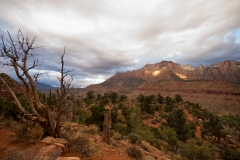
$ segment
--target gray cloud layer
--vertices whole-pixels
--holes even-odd
[[[138,69],[148,63],[154,63],[164,60],[171,60],[178,63],[183,64],[189,63],[197,66],[201,63],[205,65],[228,59],[236,60],[240,61],[240,0],[218,0],[206,1],[202,0],[198,1],[186,0],[154,0],[150,1],[146,0],[126,0],[118,1],[96,0],[54,0],[50,1],[44,0],[40,1],[32,0],[0,0],[0,34],[3,35],[8,31],[14,36],[19,29],[31,36],[37,36],[37,45],[46,46],[42,49],[38,50],[39,56],[45,63],[38,69],[49,72],[48,76],[42,77],[40,81],[58,86],[56,79],[57,71],[60,66],[60,56],[63,52],[64,47],[66,46],[66,58],[65,56],[66,69],[74,69],[73,75],[76,83],[80,84],[84,87],[92,83],[99,83],[116,73],[134,69]],[[2,67],[1,71],[13,75],[12,71]]]

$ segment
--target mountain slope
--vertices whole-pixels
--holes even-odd
[[[235,83],[240,83],[240,62],[227,60],[226,61],[217,63],[213,65],[207,66],[199,65],[199,67],[195,68],[188,64],[188,65],[181,66],[180,64],[174,63],[170,61],[164,61],[154,64],[148,64],[139,70],[135,70],[122,73],[117,73],[112,77],[100,84],[95,85],[91,85],[86,88],[86,90],[93,90],[98,92],[115,91],[121,93],[130,93],[136,89],[139,86],[145,82],[150,82],[167,81],[171,80],[175,81],[198,80],[223,80]]]
[[[37,89],[42,90],[53,89],[55,88],[50,85],[44,83],[36,82],[35,84],[37,88]]]
[[[135,70],[122,73],[118,73],[101,84],[97,84],[86,87],[85,91],[93,90],[97,93],[101,93],[113,91],[123,94],[127,94],[131,97],[135,97],[141,93],[147,95],[161,93],[164,97],[169,95],[173,97],[176,94],[181,94],[185,100],[193,101],[201,104],[202,106],[216,113],[234,113],[232,114],[240,113],[240,66],[240,62],[227,60],[226,61],[207,66],[200,65],[196,68],[190,65],[182,65],[168,61],[164,61],[154,64],[148,64],[139,70]]]

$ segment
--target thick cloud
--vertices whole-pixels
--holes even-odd
[[[213,0],[208,2],[202,0],[198,1],[186,0],[164,0],[160,1],[156,0],[125,0],[119,1],[97,0],[54,0],[50,1],[44,0],[40,1],[26,0],[0,0],[0,34],[3,35],[8,31],[14,36],[19,28],[24,33],[28,35],[37,37],[36,43],[44,48],[37,50],[39,57],[44,63],[37,69],[42,72],[48,72],[48,75],[43,76],[38,80],[57,86],[58,84],[56,78],[58,70],[60,67],[60,56],[64,51],[66,45],[65,64],[66,70],[74,69],[71,75],[74,75],[75,83],[84,87],[93,83],[99,83],[118,72],[123,72],[129,70],[138,69],[149,63],[155,63],[164,60],[171,60],[178,63],[184,64],[189,63],[197,67],[200,63],[207,65],[228,59],[236,60],[240,61],[240,12],[239,8],[240,4],[240,0]],[[13,76],[13,71],[3,67],[0,72],[5,72]]]

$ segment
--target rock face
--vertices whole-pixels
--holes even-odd
[[[142,73],[141,77],[145,77],[144,79],[148,81],[151,80],[155,81],[158,80],[168,80],[169,78],[170,77],[166,77],[166,70],[171,71],[180,78],[184,80],[224,80],[235,83],[240,83],[240,62],[228,60],[225,60],[227,61],[217,63],[213,65],[208,66],[204,66],[201,64],[196,68],[195,68],[189,64],[181,66],[180,64],[174,63],[170,61],[163,61],[159,63],[153,64],[148,64],[138,71]]]

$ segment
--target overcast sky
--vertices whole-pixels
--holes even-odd
[[[153,64],[165,60],[169,60],[181,64],[191,64],[196,67],[200,64],[208,65],[225,60],[235,60],[240,61],[240,0],[130,0],[19,0],[0,0],[0,35],[5,35],[8,30],[14,37],[19,29],[25,34],[36,38],[37,45],[45,47],[37,51],[39,55],[39,59],[43,60],[43,64],[38,69],[49,73],[47,75],[40,77],[39,81],[50,84],[54,86],[58,86],[58,82],[56,78],[58,69],[60,68],[60,57],[66,45],[65,65],[66,69],[74,69],[74,83],[83,87],[95,83],[100,83],[112,76],[117,72],[124,72],[129,70],[138,69],[147,64]],[[14,77],[13,71],[6,68],[1,68],[0,72],[4,72]]]

